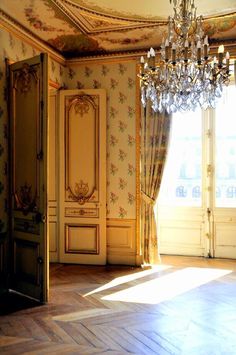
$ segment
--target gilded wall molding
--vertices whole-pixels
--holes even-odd
[[[93,196],[95,189],[95,187],[93,187],[92,191],[88,195],[89,189],[88,183],[83,182],[81,179],[79,183],[75,183],[75,186],[73,192],[70,186],[67,187],[67,191],[69,192],[69,196],[68,197],[74,201],[78,202],[81,206],[82,205],[89,201],[94,200],[94,196]]]
[[[99,225],[95,224],[82,224],[75,223],[77,224],[67,223],[69,224],[65,224],[65,254],[85,254],[98,255],[99,253]],[[94,248],[88,249],[84,248],[80,248],[76,249],[71,247],[71,233],[72,229],[76,229],[81,230],[81,229],[85,229],[87,228],[94,231],[94,235],[91,235],[91,240],[93,236],[94,238]]]
[[[17,84],[19,80],[19,84],[21,93],[25,93],[26,94],[30,89],[31,91],[31,83],[33,78],[37,83],[39,79],[38,76],[38,72],[35,68],[30,66],[28,63],[24,63],[21,70],[17,71],[15,74],[13,84],[13,88],[17,90]]]
[[[142,254],[141,238],[140,231],[140,192],[141,194],[140,187],[140,166],[141,144],[140,134],[141,118],[140,96],[140,89],[139,80],[136,80],[136,264],[140,266],[140,258]],[[136,76],[139,72],[139,65],[136,64]]]
[[[24,180],[17,184],[16,177],[17,155],[19,147],[17,144],[15,129],[18,115],[21,115],[21,110],[19,113],[20,106],[16,106],[19,99],[26,98],[30,95],[33,89],[37,95],[39,91],[40,84],[39,71],[39,65],[30,65],[27,63],[23,63],[19,69],[15,70],[13,69],[11,73],[12,79],[11,83],[13,91],[13,125],[11,133],[13,136],[13,168],[14,166],[13,175],[13,191],[15,208],[23,211],[24,214],[38,210],[39,177],[37,173],[39,170],[39,159],[35,157],[34,164],[34,176],[24,176]],[[36,143],[35,152],[37,157],[37,151],[41,151],[41,147],[39,147],[41,140],[39,107],[38,102],[35,106],[35,117]],[[30,113],[25,111],[24,114],[22,123],[24,124],[27,116],[25,115]]]
[[[65,181],[66,185],[65,188],[68,193],[68,198],[82,205],[90,201],[96,202],[99,198],[96,193],[99,189],[99,172],[98,174],[99,166],[98,144],[99,140],[99,123],[98,96],[94,95],[87,95],[82,93],[79,95],[71,97],[73,98],[68,97],[66,100],[65,111],[66,109],[65,121],[66,119],[66,148],[65,177],[66,177]],[[70,159],[69,142],[70,138],[69,134],[70,126],[70,111],[74,106],[75,113],[79,115],[82,120],[84,115],[89,113],[91,107],[94,111],[94,136],[95,148],[94,171],[94,186],[89,187],[88,182],[82,180],[82,179],[73,186],[70,185],[69,176],[70,178],[70,165],[69,163]]]

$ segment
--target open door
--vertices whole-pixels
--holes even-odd
[[[10,190],[10,216],[11,220],[10,227],[11,266],[10,289],[42,302],[46,302],[48,297],[48,258],[47,235],[47,150],[47,130],[48,120],[47,116],[48,98],[48,66],[46,53],[33,58],[9,65],[10,87]]]

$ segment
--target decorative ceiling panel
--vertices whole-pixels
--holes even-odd
[[[63,2],[76,4],[87,9],[88,10],[110,16],[142,21],[152,20],[153,21],[167,19],[173,10],[169,0],[137,0],[133,1],[121,0],[114,1],[108,0],[63,0]],[[236,0],[195,0],[195,5],[196,3],[198,13],[204,16],[215,16],[217,15],[235,12],[236,8]]]
[[[117,1],[103,0],[0,0],[0,14],[3,20],[4,17],[29,33],[63,55],[68,58],[122,52],[129,52],[147,49],[151,46],[158,48],[167,30],[167,17],[173,13],[169,0],[135,0],[135,7],[133,1],[121,0]],[[236,0],[194,0],[198,8],[198,13],[207,16],[204,22],[204,28],[212,41],[236,42]]]
[[[1,9],[12,18],[25,28],[29,30],[34,34],[38,36],[43,40],[46,41],[59,35],[66,34],[73,34],[78,33],[78,29],[56,8],[50,0],[42,0],[38,1],[32,0],[23,0],[19,1],[13,0],[0,0],[0,9]]]

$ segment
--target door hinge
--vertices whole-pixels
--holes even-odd
[[[43,158],[43,151],[41,150],[37,155],[37,160],[42,160]]]
[[[206,233],[206,236],[209,240],[210,238],[210,234],[208,233]]]
[[[8,175],[8,166],[7,162],[5,162],[4,167],[4,175]]]
[[[37,260],[38,264],[43,264],[43,258],[42,257],[38,257]]]
[[[207,176],[210,176],[212,173],[212,166],[213,165],[209,164],[207,166]]]
[[[41,149],[40,151],[37,155],[37,159],[40,160],[44,159],[43,158],[43,152]]]
[[[46,223],[46,215],[44,215],[39,212],[37,212],[32,218],[33,222],[37,224],[42,223]]]

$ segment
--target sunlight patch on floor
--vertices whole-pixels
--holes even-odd
[[[127,275],[116,278],[110,282],[85,294],[84,297],[89,296],[96,293],[115,287],[119,285],[145,277],[171,268],[173,266],[167,265],[156,265],[151,267],[150,269]]]
[[[168,300],[214,280],[231,273],[233,271],[231,270],[216,269],[206,268],[189,267],[184,269],[170,273],[166,275],[158,277],[154,279],[126,289],[121,291],[110,294],[101,298],[102,300],[126,302],[156,304]]]

